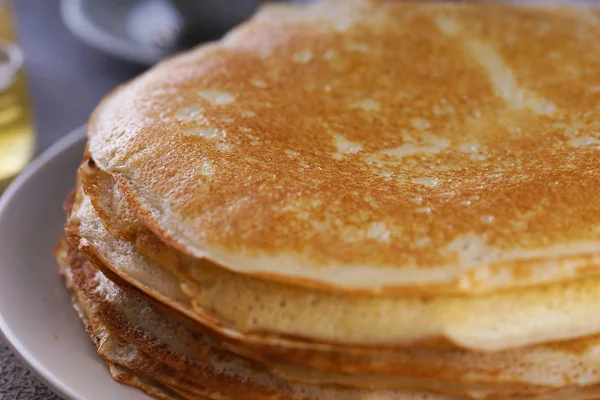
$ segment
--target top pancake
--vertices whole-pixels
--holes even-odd
[[[233,271],[285,281],[346,291],[392,292],[415,288],[471,293],[600,274],[600,171],[596,167],[600,159],[600,41],[597,12],[565,6],[531,7],[506,4],[333,1],[309,6],[271,5],[263,8],[254,18],[217,43],[198,48],[163,63],[110,95],[97,109],[90,122],[90,154],[102,169],[112,174],[135,205],[144,223],[168,244],[194,257],[207,258]]]

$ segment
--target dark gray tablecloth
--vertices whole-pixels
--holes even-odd
[[[38,149],[42,151],[62,136],[86,122],[88,116],[103,95],[120,83],[142,72],[140,67],[107,57],[101,53],[79,42],[63,25],[60,17],[58,0],[14,0],[19,22],[20,41],[25,54],[31,96],[35,109],[35,118],[38,134]],[[59,399],[23,366],[0,339],[0,399],[4,400]]]

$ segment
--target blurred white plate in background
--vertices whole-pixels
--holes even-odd
[[[83,42],[112,56],[145,65],[151,65],[180,49],[178,41],[179,35],[183,28],[184,20],[178,10],[168,0],[62,0],[61,7],[62,18],[68,29]]]
[[[147,65],[154,64],[169,55],[204,41],[217,39],[229,30],[253,14],[261,0],[62,0],[61,7],[64,22],[74,35],[87,44],[119,58]]]

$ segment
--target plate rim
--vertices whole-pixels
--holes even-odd
[[[27,181],[50,161],[86,139],[87,125],[82,125],[64,136],[44,151],[29,164],[22,173],[18,175],[12,183],[8,185],[7,189],[0,197],[0,216],[5,212],[12,199],[21,188]],[[0,336],[4,341],[16,357],[21,361],[23,365],[58,395],[66,399],[70,399],[83,400],[72,391],[69,386],[59,379],[49,370],[40,364],[9,326],[0,309]]]

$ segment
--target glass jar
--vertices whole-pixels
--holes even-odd
[[[27,93],[23,65],[23,54],[17,43],[14,17],[10,0],[0,0],[0,191],[26,166],[33,156],[35,149],[35,134],[31,116],[31,107]]]

